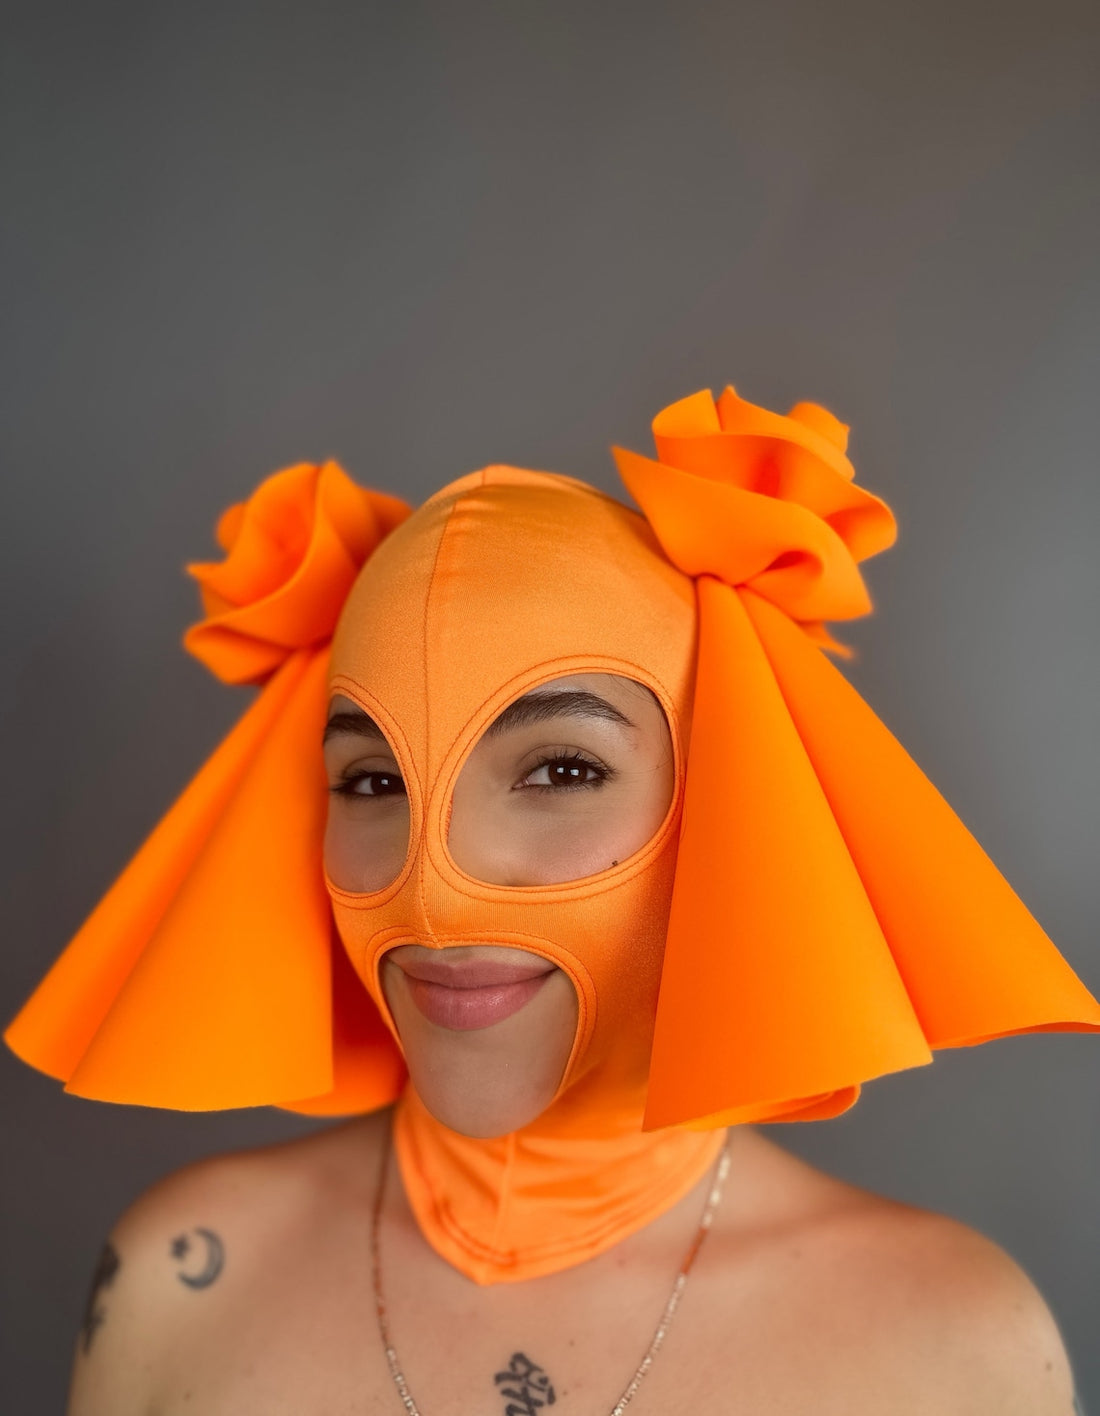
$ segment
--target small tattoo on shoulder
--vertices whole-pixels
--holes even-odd
[[[118,1254],[112,1243],[107,1242],[102,1250],[93,1274],[81,1326],[83,1353],[89,1352],[96,1331],[105,1323],[106,1311],[99,1301],[104,1290],[111,1286],[122,1264]]]
[[[556,1400],[555,1391],[545,1370],[530,1360],[523,1352],[516,1352],[512,1356],[506,1369],[495,1374],[494,1381],[501,1397],[508,1401],[503,1416],[533,1416],[545,1406],[553,1405]]]
[[[207,1288],[215,1282],[223,1270],[225,1259],[224,1246],[219,1236],[210,1229],[200,1227],[180,1234],[171,1241],[170,1257],[178,1263],[177,1277],[181,1283],[193,1289]]]

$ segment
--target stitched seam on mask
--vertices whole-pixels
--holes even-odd
[[[426,595],[422,631],[422,662],[423,670],[425,739],[425,767],[430,768],[432,747],[428,673],[429,661],[428,628],[434,594],[443,551],[453,519],[464,497],[454,500],[442,529],[433,562]],[[426,881],[425,858],[427,851],[427,839],[430,834],[428,819],[429,802],[425,800],[421,826],[422,838],[417,870],[421,912],[430,931],[431,925],[426,906]],[[483,471],[479,485],[484,488],[485,480]],[[433,795],[435,791],[427,784]]]

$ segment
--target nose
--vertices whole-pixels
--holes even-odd
[[[448,851],[455,865],[467,875],[485,884],[508,887],[538,883],[532,876],[532,862],[527,844],[517,833],[490,787],[468,762],[455,785],[447,813],[446,839]]]
[[[452,824],[448,836],[448,849],[454,864],[467,875],[485,884],[504,887],[521,887],[540,883],[522,844],[484,820],[467,822],[465,827],[452,816]]]

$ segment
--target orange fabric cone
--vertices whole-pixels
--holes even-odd
[[[657,1012],[646,1117],[647,1127],[813,1118],[837,1113],[855,1100],[863,1080],[931,1060],[931,1047],[965,1044],[1024,1030],[1100,1029],[1100,1008],[957,817],[821,649],[834,646],[822,622],[862,615],[871,607],[857,563],[892,543],[895,524],[887,506],[854,484],[844,427],[824,409],[800,403],[787,418],[756,408],[728,389],[717,402],[704,392],[665,409],[653,423],[659,461],[615,449],[621,474],[674,564],[696,579],[699,633],[695,696],[681,838]]]
[[[341,956],[334,973],[331,912],[320,859],[327,793],[319,747],[327,708],[328,641],[351,584],[372,548],[409,512],[403,502],[358,488],[335,463],[291,467],[268,478],[246,504],[231,508],[218,523],[226,561],[196,568],[209,617],[185,637],[189,648],[227,682],[268,681],[246,713],[170,809],[10,1026],[5,1040],[22,1059],[65,1082],[68,1091],[98,1099],[186,1109],[217,1109],[284,1101],[320,1113],[369,1109],[392,1099],[402,1084],[403,1066],[390,1036]]]
[[[971,1044],[1014,1033],[1053,1030],[1091,1030],[1100,1026],[1100,1008],[967,828],[852,686],[821,653],[809,646],[788,619],[763,601],[747,595],[745,602],[786,704],[879,921],[928,1043],[937,1048]]]
[[[930,1061],[930,1053],[870,902],[738,592],[708,576],[699,580],[700,650],[683,820],[652,1057],[646,1125],[659,1126],[734,1112],[737,1119],[770,1119],[799,1112],[805,1103],[877,1075]]]

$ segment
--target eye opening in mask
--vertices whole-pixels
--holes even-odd
[[[378,706],[370,703],[356,686],[336,680],[322,739],[329,799],[324,842],[324,871],[328,887],[340,896],[369,898],[373,904],[399,887],[411,862],[410,843],[418,829],[419,803],[411,755],[401,733]],[[414,790],[407,788],[411,776]]]
[[[447,782],[438,843],[442,866],[468,886],[568,893],[602,874],[636,869],[663,843],[677,813],[680,751],[669,697],[658,687],[602,663],[597,669],[527,675],[481,733],[456,748],[451,768],[440,775]],[[324,738],[330,801],[325,840],[325,872],[330,888],[350,903],[379,904],[401,886],[412,860],[421,794],[404,786],[412,761],[398,729],[353,686],[337,683]],[[462,843],[453,851],[456,798]],[[472,798],[462,789],[473,780],[477,788]],[[462,778],[471,761],[475,771]]]
[[[677,805],[678,753],[669,709],[654,686],[604,666],[527,681],[474,740],[466,744],[449,776],[451,786],[442,830],[444,860],[466,883],[497,888],[570,890],[612,870],[627,869],[664,838]]]

